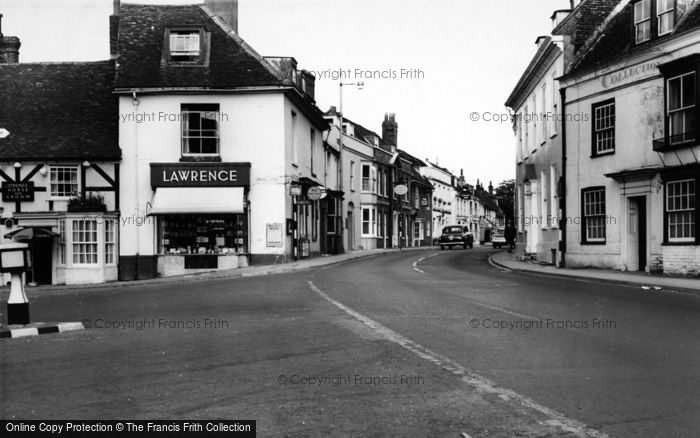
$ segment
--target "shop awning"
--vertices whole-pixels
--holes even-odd
[[[49,238],[58,237],[59,234],[49,229],[41,227],[25,227],[5,234],[4,238],[11,238],[17,241],[26,241],[44,238]]]
[[[244,187],[158,187],[155,192],[150,215],[193,214],[237,214],[244,213]]]

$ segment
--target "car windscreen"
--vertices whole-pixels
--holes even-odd
[[[443,234],[446,234],[451,233],[449,234],[458,233],[462,233],[463,231],[464,230],[460,227],[447,227],[443,229]]]

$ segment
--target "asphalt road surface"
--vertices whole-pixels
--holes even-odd
[[[205,280],[103,289],[57,292],[30,298],[34,321],[84,321],[90,328],[83,331],[0,341],[0,417],[7,419],[201,419],[224,418],[257,420],[259,436],[547,436],[696,437],[700,428],[700,295],[651,291],[636,287],[508,272],[488,264],[488,249],[440,251],[435,249],[387,254],[290,274],[228,280]]]

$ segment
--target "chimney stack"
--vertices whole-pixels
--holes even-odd
[[[214,15],[219,16],[234,32],[238,33],[238,0],[205,0],[205,4],[213,11]]]
[[[395,114],[393,113],[389,114],[385,113],[385,117],[382,126],[382,135],[384,143],[388,145],[392,146],[392,149],[396,148],[398,144],[397,142],[398,138],[398,125],[395,119]]]
[[[4,36],[2,33],[2,14],[0,14],[0,64],[15,64],[19,63],[19,49],[21,45],[19,38],[12,36]]]
[[[109,32],[110,54],[111,58],[114,59],[117,57],[118,29],[119,24],[120,4],[120,0],[113,0],[113,14],[109,18]]]

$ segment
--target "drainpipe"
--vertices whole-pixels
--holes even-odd
[[[561,134],[562,132],[562,168],[560,201],[561,217],[559,222],[560,235],[559,248],[561,256],[560,268],[566,268],[567,226],[566,184],[567,178],[567,153],[566,108],[566,88],[560,88],[560,92],[562,111]]]

